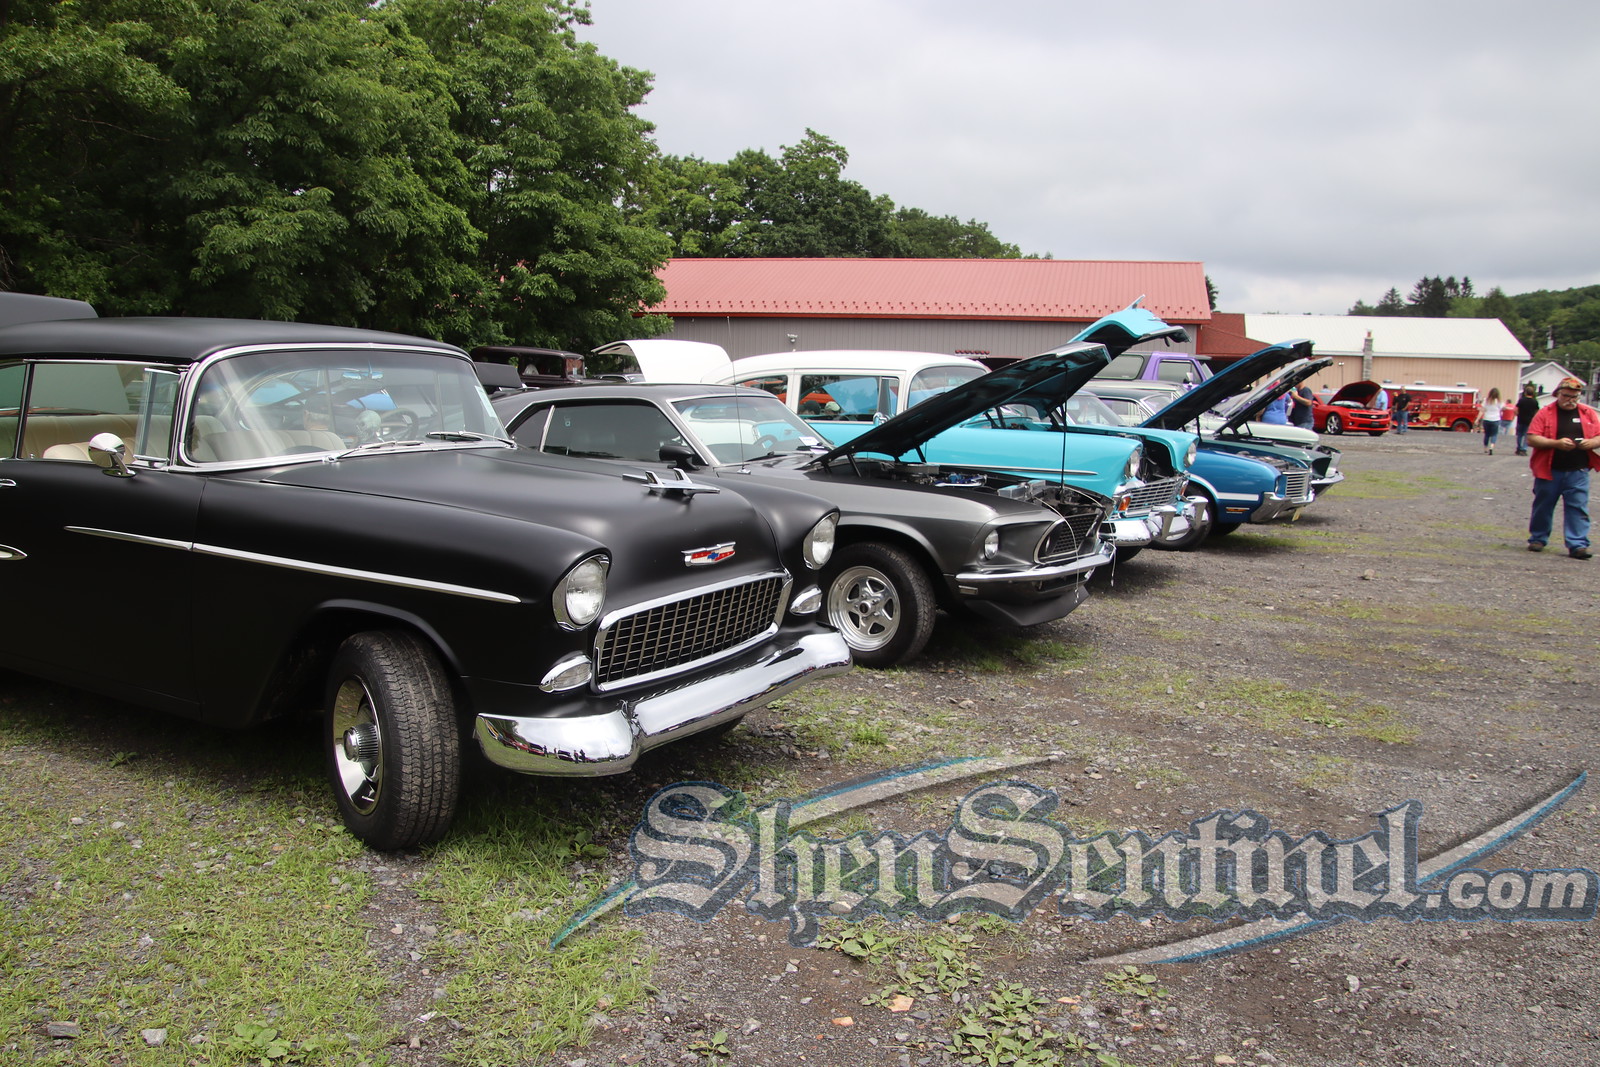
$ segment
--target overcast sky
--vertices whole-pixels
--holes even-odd
[[[608,57],[656,76],[643,109],[663,152],[725,162],[745,147],[777,154],[813,128],[848,149],[847,177],[903,206],[985,222],[999,239],[1059,259],[1197,260],[1203,262],[1225,311],[1342,314],[1358,297],[1373,305],[1391,285],[1405,295],[1422,275],[1469,276],[1480,294],[1497,284],[1510,293],[1600,283],[1600,1],[1493,2],[1149,0],[1143,2],[859,0],[590,0],[594,25],[578,29]]]

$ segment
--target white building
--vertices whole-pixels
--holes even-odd
[[[1520,374],[1530,355],[1499,319],[1246,314],[1247,336],[1267,344],[1304,337],[1314,343],[1314,355],[1332,357],[1336,362],[1311,382],[1313,390],[1338,388],[1346,383],[1364,380],[1410,385],[1419,383],[1442,386],[1464,385],[1477,388],[1484,397],[1494,387],[1507,397],[1520,388]]]

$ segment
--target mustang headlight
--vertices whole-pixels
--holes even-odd
[[[998,530],[990,530],[983,539],[981,551],[981,559],[985,561],[991,560],[999,553],[1001,542],[1001,537]]]
[[[810,569],[819,570],[827,564],[834,550],[838,517],[837,513],[833,513],[818,521],[805,537],[803,544],[803,552],[805,563]]]
[[[1184,456],[1184,466],[1187,468],[1193,464],[1197,454],[1197,442],[1192,440]]]
[[[1128,458],[1125,471],[1127,477],[1132,478],[1137,477],[1142,463],[1142,446],[1135,446]]]
[[[565,629],[576,630],[588,626],[599,616],[604,604],[609,560],[603,555],[594,555],[583,560],[570,569],[557,584],[552,595],[552,606],[558,623]]]

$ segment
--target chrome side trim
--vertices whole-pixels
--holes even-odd
[[[69,532],[135,543],[184,551],[193,551],[195,547],[192,542],[135,534],[128,532],[76,526],[68,526],[64,528]]]
[[[0,544],[0,561],[14,561],[21,560],[26,558],[26,554],[20,550],[6,545]]]
[[[522,604],[522,598],[501,592],[432,581],[425,579],[342,567],[282,557],[271,556],[218,546],[195,544],[192,549],[197,553],[304,572],[357,580],[508,604]]]
[[[523,603],[520,598],[510,594],[418,578],[342,567],[283,557],[279,557],[218,546],[160,538],[119,531],[70,526],[67,531],[98,537],[178,550],[293,570],[495,602],[514,604]]]

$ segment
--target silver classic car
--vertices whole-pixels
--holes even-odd
[[[625,771],[650,747],[723,727],[801,683],[849,668],[848,645],[821,617],[820,573],[831,557],[838,511],[809,494],[762,488],[759,507],[737,491],[703,492],[611,471],[554,467],[512,444],[462,350],[421,338],[309,324],[212,319],[102,319],[74,302],[12,304],[1,296],[0,369],[0,571],[11,610],[0,614],[0,665],[219,725],[244,728],[274,715],[321,710],[328,778],[347,827],[377,849],[409,847],[440,838],[452,820],[469,740],[497,765],[536,775],[598,775]],[[94,639],[101,620],[115,624],[106,640]]]

